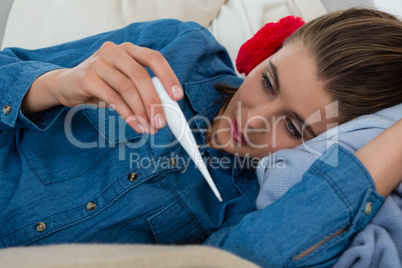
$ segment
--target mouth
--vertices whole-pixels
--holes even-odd
[[[248,144],[243,134],[240,129],[239,128],[238,123],[235,117],[233,117],[230,124],[229,129],[230,135],[234,141],[235,140],[238,143],[243,145],[247,145]],[[240,132],[238,131],[240,130]]]

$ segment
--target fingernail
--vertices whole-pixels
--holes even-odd
[[[184,94],[182,88],[180,86],[176,85],[175,84],[172,88],[172,92],[174,96],[176,99],[180,99],[182,98]]]
[[[149,123],[148,124],[148,130],[149,134],[155,134],[156,132],[154,127]]]
[[[137,124],[138,128],[139,128],[141,133],[144,133],[145,131],[142,125],[141,124]]]
[[[165,121],[162,115],[162,114],[159,113],[155,115],[154,118],[154,123],[157,129],[158,127],[159,129],[164,127],[165,125]]]

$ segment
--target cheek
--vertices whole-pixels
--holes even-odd
[[[234,114],[238,115],[239,111],[239,109],[242,110],[248,107],[252,106],[252,101],[248,95],[251,95],[239,90],[236,93],[231,99],[228,105],[225,110],[224,114],[228,116]]]
[[[239,89],[233,97],[232,100],[233,100],[232,102],[237,105],[238,101],[239,102],[243,104],[247,103],[251,100],[249,100],[250,91],[247,91],[245,87],[244,89]]]

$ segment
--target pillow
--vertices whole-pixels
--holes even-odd
[[[216,16],[225,0],[130,0],[83,0],[14,0],[6,26],[2,47],[18,46],[33,49],[61,43],[81,38],[103,32],[123,27],[135,21],[144,21],[163,18],[175,18],[186,21],[191,19],[206,27]]]

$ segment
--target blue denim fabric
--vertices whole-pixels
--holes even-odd
[[[207,240],[206,244],[218,246],[265,267],[328,267],[334,264],[342,252],[350,243],[354,235],[368,224],[382,205],[384,198],[375,192],[375,186],[370,175],[362,164],[352,153],[337,145],[333,145],[310,167],[303,177],[302,181],[294,186],[283,196],[263,209],[251,213],[243,218],[237,226],[230,224],[226,229],[222,227],[220,231],[215,233]],[[322,241],[326,241],[317,248],[298,260],[294,258]],[[331,236],[342,230],[345,231],[332,239]]]
[[[17,48],[6,49],[0,53],[0,106],[11,105],[11,113],[0,113],[0,223],[3,227],[0,231],[0,247],[36,244],[83,242],[154,243],[201,243],[225,221],[235,215],[243,215],[254,210],[258,186],[254,169],[242,167],[242,159],[204,146],[206,124],[217,114],[221,104],[217,103],[223,96],[212,87],[217,83],[226,83],[233,86],[239,86],[243,80],[236,77],[227,53],[204,28],[194,23],[184,23],[172,20],[164,20],[155,22],[134,24],[122,29],[54,47],[30,51]],[[91,106],[57,107],[25,117],[20,110],[20,103],[31,84],[38,76],[52,69],[75,66],[95,52],[106,41],[112,41],[116,43],[129,42],[159,50],[168,60],[180,80],[185,91],[185,97],[179,102],[193,130],[201,151],[224,201],[219,203],[203,177],[167,127],[152,136],[139,134],[132,130],[115,111]],[[134,171],[138,176],[129,176]]]

